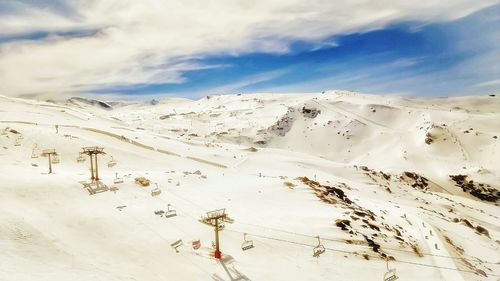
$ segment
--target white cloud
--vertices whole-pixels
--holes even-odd
[[[480,83],[474,85],[474,87],[483,87],[496,86],[500,86],[500,79],[494,79],[496,80],[491,80]]]
[[[87,30],[96,30],[96,34],[80,37],[53,36],[40,41],[13,41],[0,45],[0,93],[7,95],[22,95],[72,93],[110,86],[150,83],[180,83],[185,81],[183,75],[186,71],[215,66],[207,66],[194,63],[192,59],[212,54],[238,54],[248,52],[284,53],[288,51],[288,43],[294,40],[304,40],[314,42],[335,34],[372,30],[398,20],[445,21],[461,17],[498,2],[493,0],[477,1],[470,0],[414,1],[382,0],[378,1],[272,0],[221,0],[217,1],[195,0],[174,1],[146,0],[70,0],[65,1],[40,1],[34,6],[21,1],[0,2],[0,36],[19,36],[36,32],[47,32],[52,33]],[[64,10],[57,7],[64,2]]]

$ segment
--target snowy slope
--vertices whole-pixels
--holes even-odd
[[[77,99],[56,103],[0,97],[0,162],[2,169],[0,195],[0,280],[214,280],[383,280],[387,259],[401,280],[496,280],[500,277],[500,231],[499,224],[500,148],[497,143],[500,135],[500,98],[488,96],[434,99],[412,99],[390,96],[376,96],[347,92],[331,91],[324,94],[265,94],[214,96],[198,100],[170,99],[155,103],[110,102],[104,104]],[[81,147],[101,145],[107,154],[99,157],[99,172],[103,183],[114,190],[90,195],[82,183],[90,181],[89,160],[76,162]],[[222,262],[212,258],[213,229],[198,221],[205,212],[224,207],[234,223],[227,222],[221,234]],[[54,147],[60,155],[60,164],[53,164],[54,174],[47,174],[47,158],[30,156]],[[171,218],[160,217],[153,212],[166,209],[170,203],[179,215]],[[317,234],[327,251],[317,259],[311,255],[318,242]],[[254,242],[255,248],[242,252],[243,232]],[[151,179],[152,186],[143,187],[133,182],[135,177]],[[177,254],[169,245],[179,239],[184,241]],[[191,241],[201,239],[202,246],[198,251],[191,248]],[[156,182],[162,193],[158,196],[150,196]],[[115,174],[124,179],[124,183],[114,185]],[[117,160],[117,166],[107,167],[111,159]]]

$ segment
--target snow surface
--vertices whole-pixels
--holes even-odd
[[[400,280],[497,280],[500,276],[500,226],[498,200],[483,200],[457,186],[449,175],[466,175],[475,187],[489,189],[482,193],[496,195],[500,185],[500,98],[491,96],[425,99],[414,99],[390,96],[376,96],[350,92],[330,91],[323,94],[263,94],[212,96],[195,101],[184,99],[166,99],[157,104],[133,102],[108,102],[104,108],[99,102],[74,99],[58,103],[0,97],[0,222],[0,280],[322,280],[382,280],[388,268],[395,268]],[[89,182],[89,159],[79,164],[76,159],[83,146],[102,146],[107,154],[99,157],[99,172],[103,183],[114,190],[90,195],[82,183]],[[234,223],[226,222],[221,235],[222,260],[213,259],[214,229],[198,221],[206,212],[223,207]],[[48,174],[47,158],[30,156],[53,147],[60,155],[60,164],[53,164],[54,174]],[[179,215],[169,218],[155,215],[154,210],[167,210],[170,203]],[[318,258],[312,257],[313,249],[318,243],[317,234],[327,251]],[[254,242],[254,249],[242,251],[243,233]],[[135,177],[151,179],[151,186],[143,187],[133,182]],[[345,230],[335,224],[338,219],[349,220],[350,224]],[[184,242],[178,253],[169,245],[180,239]],[[190,241],[201,239],[201,249],[193,250]],[[157,196],[150,196],[156,182],[162,193]],[[125,183],[113,184],[116,173]],[[112,155],[117,166],[107,167]],[[380,246],[376,251],[370,241]],[[342,196],[331,190],[342,190]]]

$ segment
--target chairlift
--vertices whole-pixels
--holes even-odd
[[[241,249],[244,251],[254,248],[253,241],[254,240],[247,240],[246,235],[247,237],[247,233],[244,233],[244,242],[242,244]]]
[[[112,167],[116,165],[117,163],[113,158],[113,156],[111,156],[111,160],[109,161],[107,165],[108,167]]]
[[[177,216],[176,210],[172,209],[171,211],[170,206],[172,205],[168,204],[167,207],[167,211],[165,212],[165,216],[166,218],[170,218],[176,216]]]
[[[21,146],[21,138],[19,137],[15,139],[14,146]]]
[[[157,196],[161,194],[161,189],[157,188],[153,188],[155,189],[151,190],[151,196]]]
[[[77,163],[80,163],[85,162],[85,158],[83,154],[81,153],[79,153],[78,157],[76,159]]]
[[[38,158],[39,156],[36,150],[36,148],[33,148],[31,156],[31,158]]]
[[[179,253],[178,246],[179,248],[182,244],[182,240],[180,239],[174,242],[175,243],[170,244],[172,248],[177,252],[175,253]]]
[[[201,243],[199,239],[197,240],[193,240],[192,242],[192,246],[194,250],[198,250],[201,246]]]
[[[386,259],[386,263],[387,271],[384,275],[384,281],[393,281],[399,279],[399,278],[396,274],[396,269],[389,269],[388,262]]]
[[[313,257],[318,257],[325,252],[325,248],[321,243],[320,238],[321,237],[317,236],[318,241],[318,245],[317,246],[313,248]]]
[[[123,183],[124,182],[123,178],[119,178],[118,175],[117,171],[115,174],[115,178],[113,182],[115,184]]]
[[[225,228],[225,223],[223,222],[219,222],[218,225],[218,230],[221,231]]]
[[[53,154],[51,158],[51,162],[52,164],[56,164],[60,163],[60,159],[58,154]]]

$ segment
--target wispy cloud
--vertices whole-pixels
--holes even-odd
[[[256,0],[191,1],[121,0],[59,0],[55,1],[0,1],[0,38],[11,38],[0,42],[0,92],[7,95],[38,94],[59,94],[89,91],[105,87],[157,83],[185,83],[187,72],[215,66],[200,64],[197,59],[209,55],[236,55],[253,52],[274,53],[285,53],[289,51],[290,43],[296,40],[315,42],[336,34],[359,32],[376,29],[396,21],[415,20],[426,22],[453,20],[499,2],[495,0],[476,1],[468,0],[416,1],[411,3],[394,0],[386,0],[374,2],[369,0],[333,2],[317,0],[306,1],[294,0],[276,0],[272,1]],[[42,38],[31,38],[30,34],[48,34]],[[80,31],[93,31],[82,36]]]

